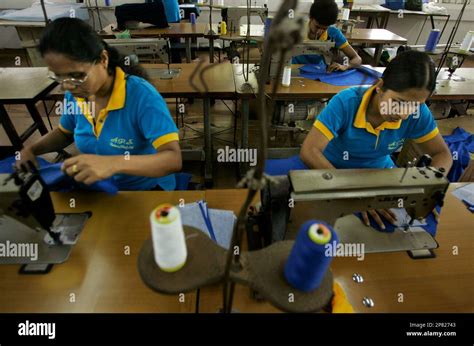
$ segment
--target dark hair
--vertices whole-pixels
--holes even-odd
[[[339,11],[337,4],[334,0],[315,0],[312,5],[310,9],[310,18],[315,19],[319,24],[327,26],[335,24],[337,20]]]
[[[109,60],[108,71],[110,75],[114,75],[116,67],[120,67],[126,74],[133,75],[148,79],[146,71],[138,65],[131,63],[125,65],[125,58],[115,48],[111,47],[94,31],[92,27],[85,22],[77,18],[59,18],[48,24],[43,33],[39,45],[39,50],[42,56],[50,52],[62,54],[75,61],[91,63],[99,60],[104,49],[108,52]]]
[[[395,57],[389,64],[382,75],[383,83],[382,89],[385,90],[389,89],[399,92],[413,88],[423,88],[432,93],[436,86],[435,66],[433,61],[426,53],[413,50],[408,50]]]

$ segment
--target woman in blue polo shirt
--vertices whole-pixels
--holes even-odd
[[[335,47],[343,52],[348,59],[347,64],[340,64],[336,62],[331,63],[327,68],[328,72],[337,71],[344,71],[352,67],[359,66],[362,62],[361,58],[349,43],[340,30],[334,26],[337,20],[339,10],[335,0],[315,0],[311,7],[309,15],[310,19],[308,27],[308,37],[310,40],[331,41],[335,42]],[[293,58],[292,64],[309,64],[324,65],[326,63],[321,55],[301,55]]]
[[[357,87],[346,89],[333,97],[326,108],[321,112],[304,142],[300,154],[302,160],[310,169],[353,168],[389,168],[396,167],[389,155],[401,148],[406,139],[411,139],[418,143],[422,151],[432,157],[432,166],[449,172],[452,164],[451,154],[439,131],[431,113],[425,102],[435,89],[436,81],[434,64],[429,56],[422,52],[408,51],[396,57],[385,70],[382,77],[374,86],[366,88]],[[387,211],[377,211],[390,221],[394,222],[394,215]],[[375,211],[369,212],[383,228],[383,224]],[[369,222],[365,213],[365,223]]]
[[[51,72],[51,77],[60,83],[66,91],[62,109],[59,128],[51,132],[36,143],[23,149],[17,166],[22,167],[27,160],[35,161],[37,155],[60,150],[74,142],[81,154],[66,160],[63,165],[63,170],[77,181],[89,184],[112,177],[120,190],[149,190],[154,189],[173,190],[176,184],[174,174],[181,169],[182,163],[178,132],[164,100],[151,84],[146,81],[144,71],[137,66],[133,66],[113,48],[109,47],[88,24],[76,18],[59,18],[47,26],[40,41],[40,51]]]

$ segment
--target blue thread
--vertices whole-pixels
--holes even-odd
[[[207,227],[212,240],[215,242],[217,242],[216,238],[212,225],[210,218],[208,213],[205,212],[204,207],[204,203],[203,201],[199,201],[198,204],[202,215]],[[206,208],[207,210],[207,205]]]
[[[327,271],[333,258],[325,255],[326,249],[325,245],[335,246],[338,242],[338,238],[331,226],[326,223],[321,221],[311,220],[302,225],[298,234],[294,245],[285,265],[284,273],[287,280],[290,285],[304,292],[312,291],[318,288]],[[315,243],[309,236],[308,231],[313,224],[320,224],[325,226],[331,231],[331,237],[328,243],[323,245]],[[331,254],[337,249],[332,249]]]
[[[434,52],[435,50],[440,37],[440,30],[438,29],[434,29],[431,31],[425,46],[425,51],[428,52]]]

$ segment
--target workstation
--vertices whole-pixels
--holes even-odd
[[[332,0],[280,1],[276,8],[266,2],[197,1],[190,4],[171,0],[177,21],[170,18],[167,0],[145,3],[141,1],[71,3],[71,9],[85,10],[86,17],[48,16],[48,10],[56,15],[55,4],[33,4],[43,20],[30,22],[8,19],[16,11],[33,11],[29,8],[0,12],[0,26],[16,27],[19,47],[0,49],[0,293],[0,313],[447,313],[473,313],[474,209],[474,82],[473,35],[462,17],[474,11],[473,4],[461,4],[457,14],[448,13],[443,36],[440,30],[427,28],[426,46],[417,45],[424,36],[414,29],[410,36],[387,25],[390,9],[376,4],[340,3]],[[372,15],[377,27],[359,17]],[[32,32],[20,34],[23,23]],[[157,11],[150,21],[145,12]],[[102,18],[98,27],[91,17]],[[363,53],[373,47],[373,55]]]

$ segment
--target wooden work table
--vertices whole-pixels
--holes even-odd
[[[50,273],[45,275],[18,275],[19,265],[5,265],[0,267],[0,312],[194,312],[196,298],[194,293],[185,294],[185,303],[179,302],[179,297],[161,295],[146,287],[139,276],[137,268],[137,256],[145,240],[150,237],[149,214],[155,207],[164,202],[179,204],[181,197],[187,203],[206,198],[210,208],[228,209],[237,213],[246,196],[246,190],[209,190],[197,192],[122,192],[115,196],[89,192],[52,194],[56,212],[80,212],[89,211],[93,213],[68,261],[59,265],[55,265]],[[335,279],[344,288],[349,300],[357,312],[474,312],[473,292],[474,288],[474,236],[472,232],[474,217],[460,201],[448,192],[438,228],[437,240],[440,246],[434,259],[411,260],[405,252],[366,255],[363,262],[353,258],[336,258],[331,266]],[[237,284],[234,309],[241,312],[278,312],[276,308],[265,302],[258,302],[250,298],[248,288]],[[216,312],[222,307],[222,296],[220,284],[200,289],[200,312]],[[371,297],[376,305],[370,309],[362,305],[362,297]],[[354,272],[363,275],[364,281],[361,285],[351,280]],[[404,293],[404,303],[398,303],[398,293]],[[75,198],[76,208],[69,208],[71,198]],[[130,247],[130,256],[124,253],[126,245]],[[453,255],[453,246],[458,246],[458,255]],[[75,303],[70,302],[71,294],[75,294]],[[461,185],[453,184],[449,191]]]
[[[158,294],[149,289],[142,281],[137,270],[137,258],[143,242],[152,235],[149,223],[149,215],[154,208],[165,202],[177,204],[182,197],[186,203],[204,199],[204,192],[123,192],[114,197],[103,194],[82,192],[66,194],[52,193],[56,213],[92,211],[93,215],[87,222],[84,230],[77,244],[73,249],[70,258],[65,263],[54,266],[51,272],[45,275],[18,275],[19,265],[5,265],[0,267],[0,312],[76,312],[80,313],[93,312],[194,312],[195,293],[185,294],[185,302],[181,303],[178,296],[167,296]],[[76,208],[69,208],[71,198],[75,198]],[[130,255],[125,255],[125,246],[130,246]],[[70,294],[75,294],[75,303],[70,302]]]
[[[461,201],[454,197],[450,192],[463,184],[452,184],[445,200],[445,204],[440,217],[436,239],[440,246],[435,251],[437,257],[432,259],[412,260],[406,252],[371,254],[366,254],[363,261],[359,261],[355,258],[336,258],[331,265],[335,280],[343,287],[356,312],[474,312],[474,264],[474,236],[472,229],[474,214],[470,213]],[[246,196],[246,190],[213,190],[205,192],[209,208],[223,208],[232,210],[237,213]],[[233,309],[239,312],[277,312],[278,310],[266,302],[258,302],[250,298],[249,288],[237,285]],[[200,312],[216,312],[222,305],[221,286],[215,286],[200,290]],[[371,297],[376,305],[372,308],[367,308],[361,303],[364,297]],[[362,275],[364,283],[355,283],[351,277],[356,273]],[[404,303],[398,302],[398,293],[403,293]],[[453,246],[458,247],[458,255],[453,255]]]
[[[160,28],[147,24],[142,24],[136,29],[130,29],[130,34],[132,38],[166,38],[175,39],[184,38],[186,42],[186,57],[187,63],[191,63],[191,43],[192,39],[196,39],[204,36],[204,35],[208,30],[208,25],[201,23],[192,24],[190,23],[170,23],[168,28]],[[121,33],[113,31],[117,24],[111,24],[106,26],[101,34],[102,38],[115,38],[115,35]]]

